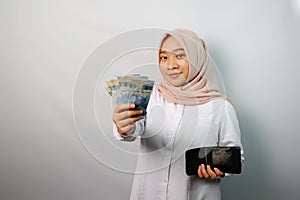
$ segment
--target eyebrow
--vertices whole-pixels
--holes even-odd
[[[182,48],[178,48],[173,50],[172,51],[172,52],[183,51],[185,50]],[[169,52],[171,51],[162,50],[161,52],[160,50],[160,53],[164,53]]]

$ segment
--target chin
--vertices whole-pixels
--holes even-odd
[[[185,84],[187,82],[184,80],[179,79],[181,78],[177,79],[170,79],[169,77],[165,77],[165,80],[171,85],[175,87],[179,87]]]
[[[170,84],[175,87],[178,87],[183,86],[181,85],[183,84],[179,83],[173,81],[169,81]]]

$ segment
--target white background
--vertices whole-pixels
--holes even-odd
[[[299,88],[300,16],[300,3],[296,0],[227,0],[223,1],[211,0],[190,0],[185,1],[173,0],[130,1],[62,0],[0,0],[0,7],[0,92],[0,200],[69,200],[128,199],[132,180],[132,174],[118,172],[102,164],[90,154],[81,142],[73,120],[72,95],[77,76],[83,64],[95,49],[104,42],[123,32],[147,27],[164,28],[184,27],[195,31],[206,41],[223,77],[227,94],[235,104],[239,117],[246,159],[243,174],[225,180],[223,186],[223,199],[236,200],[242,199],[251,200],[298,199],[300,195],[298,184],[300,163],[299,158]],[[99,121],[110,119],[112,114],[104,112]],[[109,155],[111,150],[103,147],[103,152]],[[104,128],[111,128],[110,123]],[[120,165],[127,161],[122,159]]]

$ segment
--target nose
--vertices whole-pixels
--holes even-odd
[[[179,68],[176,58],[172,57],[170,57],[170,59],[168,61],[167,66],[168,70],[176,69]]]

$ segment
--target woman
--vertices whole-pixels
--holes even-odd
[[[161,42],[159,53],[159,67],[164,81],[154,87],[147,109],[147,114],[144,119],[142,110],[134,109],[135,104],[123,104],[116,107],[113,114],[114,128],[114,134],[121,141],[133,141],[140,135],[140,151],[130,199],[144,200],[189,199],[208,199],[213,200],[221,198],[220,188],[221,184],[220,178],[226,175],[217,168],[213,169],[209,166],[200,165],[198,171],[198,176],[186,176],[185,171],[185,163],[184,152],[188,149],[207,146],[238,146],[242,147],[238,122],[234,108],[228,98],[219,92],[217,80],[213,70],[206,45],[194,32],[184,29],[176,29],[166,33]]]

